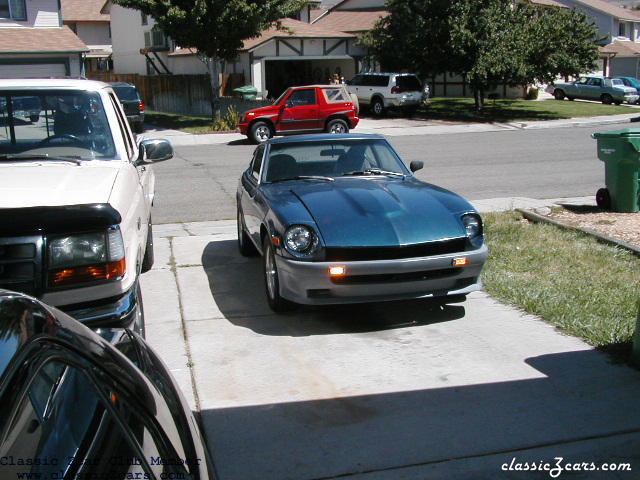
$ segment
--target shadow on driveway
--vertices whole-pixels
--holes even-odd
[[[464,306],[450,304],[444,305],[439,301],[431,299],[363,304],[324,306],[302,306],[291,312],[276,314],[271,311],[267,303],[264,284],[262,261],[260,256],[245,258],[240,256],[237,249],[237,242],[233,241],[214,241],[205,247],[202,257],[203,267],[207,275],[212,296],[221,312],[227,320],[237,326],[248,328],[257,333],[265,335],[276,335],[297,336],[368,332],[444,322],[462,318],[466,315]]]

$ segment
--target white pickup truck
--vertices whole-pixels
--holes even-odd
[[[0,80],[0,96],[3,106],[0,110],[0,269],[0,288],[28,293],[66,312],[93,328],[108,327],[131,328],[144,335],[144,318],[138,276],[153,265],[153,247],[151,217],[155,181],[151,164],[173,157],[173,149],[167,140],[147,140],[133,135],[119,101],[110,85],[88,80],[56,79]],[[18,114],[20,105],[24,105],[26,99],[40,111],[31,122]]]

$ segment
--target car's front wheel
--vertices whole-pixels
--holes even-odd
[[[612,103],[613,101],[613,99],[611,95],[607,94],[603,94],[601,98],[601,102],[608,105]]]
[[[279,276],[275,258],[275,254],[273,246],[270,240],[270,236],[266,234],[263,244],[263,261],[265,286],[268,303],[271,309],[276,312],[281,312],[288,311],[294,308],[295,304],[281,297],[279,291]]]
[[[326,128],[326,132],[332,134],[346,134],[349,130],[348,126],[345,121],[339,119],[335,119],[328,122]]]
[[[558,100],[563,100],[565,96],[564,92],[560,89],[556,89],[553,93],[555,99]]]
[[[270,127],[266,122],[258,121],[251,126],[250,131],[250,139],[256,143],[262,143],[270,139],[274,135]]]

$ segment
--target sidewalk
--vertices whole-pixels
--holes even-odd
[[[612,123],[629,122],[640,117],[639,113],[592,117],[583,117],[559,120],[501,123],[472,123],[450,122],[431,120],[410,119],[399,117],[378,119],[365,117],[351,133],[378,134],[391,137],[397,136],[443,134],[474,133],[496,131],[571,127],[589,125],[602,125]],[[152,126],[147,126],[143,135],[148,138],[168,138],[174,146],[181,146],[215,144],[226,144],[233,141],[248,141],[246,137],[238,133],[190,134],[174,130],[162,129],[156,129]]]
[[[497,302],[482,292],[473,293],[464,303],[435,310],[428,302],[397,302],[352,308],[306,308],[280,316],[270,311],[264,297],[260,258],[243,258],[237,253],[235,220],[154,225],[155,266],[141,277],[147,326],[147,338],[174,374],[192,409],[199,411],[207,440],[221,480],[299,480],[341,477],[363,480],[430,479],[511,479],[532,478],[520,471],[504,472],[501,466],[512,461],[537,463],[562,457],[564,462],[630,462],[632,470],[598,476],[590,472],[570,478],[635,479],[639,468],[640,412],[636,407],[640,391],[639,372],[611,362],[579,339],[561,334],[539,319]],[[556,199],[502,198],[471,202],[482,212],[520,207],[535,208],[559,203],[592,204],[594,197]]]

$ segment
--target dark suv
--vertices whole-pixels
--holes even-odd
[[[369,106],[374,116],[382,116],[387,108],[400,108],[405,114],[412,115],[423,100],[425,93],[421,82],[417,75],[408,73],[379,73],[360,73],[347,83],[349,92],[356,95],[361,106]]]
[[[144,131],[144,117],[145,105],[141,99],[135,85],[124,82],[110,82],[110,83],[122,105],[132,130],[136,133],[140,133]]]

